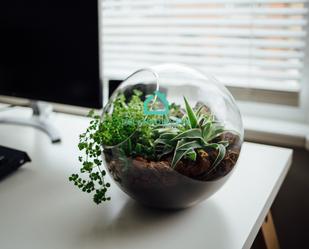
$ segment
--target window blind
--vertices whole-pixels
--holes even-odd
[[[220,81],[231,89],[237,98],[261,101],[297,105],[299,92],[301,88],[306,42],[307,16],[307,0],[101,0],[102,15],[103,69],[104,76],[110,79],[123,79],[137,69],[161,63],[184,63],[214,76]]]

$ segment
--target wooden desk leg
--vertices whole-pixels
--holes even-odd
[[[269,211],[261,228],[265,243],[267,249],[280,249],[279,242],[277,236],[277,235],[273,221],[272,216],[270,211]]]

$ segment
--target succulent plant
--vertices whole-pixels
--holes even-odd
[[[225,156],[228,143],[227,141],[214,142],[213,140],[221,135],[225,132],[224,126],[214,119],[216,118],[209,112],[205,111],[205,106],[201,105],[197,110],[193,110],[184,96],[186,112],[182,119],[180,120],[174,117],[169,118],[176,121],[176,125],[171,127],[169,124],[162,124],[156,130],[158,134],[158,138],[154,141],[156,152],[159,158],[173,152],[173,157],[171,165],[174,169],[178,162],[183,158],[189,159],[195,161],[196,159],[198,150],[206,150],[213,149],[218,151],[217,156],[212,165],[211,171],[217,166],[218,166]]]

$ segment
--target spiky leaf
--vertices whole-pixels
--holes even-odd
[[[178,134],[172,133],[164,133],[160,135],[159,138],[163,139],[167,139],[171,140],[175,138],[177,135]]]
[[[192,149],[184,150],[178,150],[176,149],[174,153],[173,159],[171,165],[173,169],[179,161]]]
[[[191,128],[196,128],[198,124],[198,121],[196,116],[193,110],[189,104],[186,98],[184,96],[185,106],[186,110],[189,121]]]
[[[203,146],[199,141],[193,140],[195,141],[186,142],[179,145],[176,149],[177,150],[186,150],[192,148],[190,149],[194,149],[203,148]]]
[[[172,140],[178,140],[184,138],[202,138],[202,133],[201,129],[197,128],[193,129],[191,129],[183,132],[174,137]]]
[[[212,125],[209,121],[209,123],[207,123],[203,126],[202,131],[202,136],[205,142],[208,142],[209,140],[210,135],[211,137],[211,129]]]
[[[217,167],[217,165],[219,165],[224,158],[226,153],[226,149],[224,145],[220,144],[218,144],[218,154],[213,164],[213,168]]]

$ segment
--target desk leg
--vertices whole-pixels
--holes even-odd
[[[269,211],[261,228],[265,243],[267,249],[280,249],[279,242],[277,236],[277,235],[273,221],[272,216],[270,211]]]

